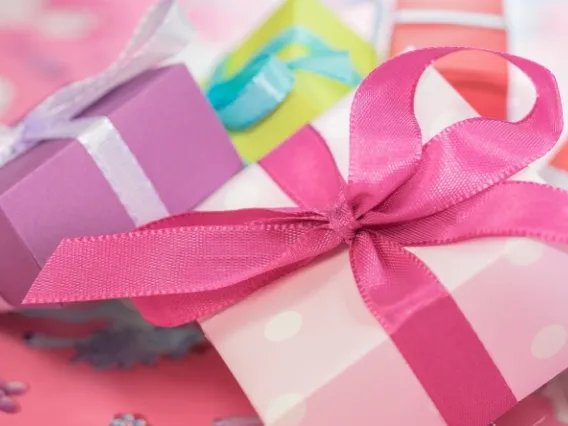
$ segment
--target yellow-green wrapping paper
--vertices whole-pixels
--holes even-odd
[[[320,38],[333,49],[348,51],[354,68],[364,77],[376,67],[378,61],[373,47],[357,35],[326,7],[317,0],[287,0],[267,21],[249,36],[242,45],[230,54],[225,63],[227,78],[241,70],[269,42],[284,31],[294,26],[300,26],[307,29]],[[259,160],[300,128],[314,119],[337,102],[354,88],[328,77],[302,70],[295,70],[295,83],[291,92],[277,109],[262,121],[243,131],[231,131],[230,136],[236,148],[245,161],[251,163]],[[278,57],[283,60],[295,59],[308,53],[305,47],[292,44],[279,52]]]

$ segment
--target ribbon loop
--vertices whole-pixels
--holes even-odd
[[[286,98],[292,90],[295,78],[293,74],[283,61],[275,56],[269,55],[264,55],[258,57],[239,73],[231,79],[219,82],[211,87],[207,92],[207,96],[226,128],[230,130],[245,130],[272,113]]]
[[[318,37],[305,28],[295,26],[281,33],[260,50],[244,67],[233,76],[226,78],[227,59],[223,61],[214,72],[207,90],[207,96],[224,124],[231,131],[245,130],[262,121],[277,109],[293,90],[295,78],[294,71],[302,70],[330,78],[346,85],[354,86],[362,79],[352,64],[348,52],[332,49]],[[300,46],[307,51],[306,55],[288,61],[282,60],[276,55],[290,45]]]
[[[568,197],[565,191],[549,186],[531,182],[515,181],[506,181],[498,184],[471,198],[438,213],[415,220],[394,225],[384,230],[382,234],[405,246],[425,246],[453,244],[478,238],[493,237],[525,237],[545,240],[554,243],[564,243],[562,235],[568,235],[568,221],[564,220],[568,211],[556,208],[561,205],[568,205]],[[502,226],[506,220],[507,226]]]
[[[394,214],[393,221],[412,219],[418,214],[431,214],[471,196],[519,171],[551,149],[559,138],[563,125],[561,104],[555,79],[551,72],[532,61],[508,54],[467,47],[441,47],[421,50],[402,54],[372,72],[358,88],[351,112],[350,197],[359,197],[357,214],[361,215],[381,204],[380,211]],[[413,107],[417,83],[424,70],[436,60],[455,52],[464,50],[484,51],[502,56],[523,70],[533,82],[539,94],[533,108],[525,118],[517,122],[511,122],[479,117],[455,124],[437,135],[422,148],[422,138]],[[387,102],[380,96],[381,92],[398,94]],[[387,124],[376,117],[393,117]],[[391,110],[398,111],[395,119]],[[407,78],[399,79],[402,72]],[[453,167],[440,167],[442,163]],[[466,163],[461,158],[469,158]],[[427,179],[428,185],[421,183]]]

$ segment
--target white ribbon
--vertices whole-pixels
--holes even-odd
[[[169,214],[167,209],[153,185],[117,130],[107,118],[73,118],[114,89],[181,51],[190,41],[191,29],[175,0],[160,0],[153,5],[139,23],[127,45],[112,64],[99,74],[68,85],[54,93],[29,112],[15,127],[0,126],[0,167],[21,155],[42,141],[69,138],[78,140],[85,148],[96,164],[136,225],[140,225]]]
[[[393,19],[396,24],[432,24],[453,25],[466,26],[498,30],[505,30],[507,26],[505,18],[501,15],[497,14],[470,12],[455,11],[442,9],[438,10],[434,9],[401,9],[393,12]]]

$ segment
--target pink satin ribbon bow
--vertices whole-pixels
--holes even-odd
[[[515,123],[483,118],[472,118],[450,126],[422,146],[421,133],[413,111],[414,92],[420,75],[434,60],[465,48],[440,47],[413,51],[396,57],[378,68],[361,83],[353,102],[350,121],[350,170],[348,183],[342,178],[326,144],[310,127],[303,129],[260,163],[298,205],[298,209],[253,209],[217,212],[193,212],[159,221],[126,234],[64,240],[49,261],[27,295],[26,303],[68,302],[130,297],[144,316],[155,324],[173,326],[220,312],[283,275],[347,246],[356,283],[368,308],[390,336],[448,425],[485,426],[517,402],[512,392],[469,323],[445,288],[423,262],[403,247],[408,246],[443,245],[483,237],[513,236],[537,238],[553,243],[568,243],[568,193],[545,185],[506,180],[554,147],[562,129],[562,112],[555,79],[548,70],[528,60],[502,53],[497,53],[523,70],[534,82],[538,95],[534,107],[525,119]],[[292,155],[296,161],[278,165],[281,154]]]

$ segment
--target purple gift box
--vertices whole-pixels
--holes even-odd
[[[124,199],[138,204],[138,209],[149,207],[138,195],[148,189],[130,177],[131,182],[122,182],[122,193],[112,186],[93,156],[79,140],[54,140],[41,143],[23,155],[0,168],[0,307],[6,303],[17,307],[45,262],[63,238],[125,232],[141,224],[125,206]],[[125,142],[124,147],[139,166],[160,203],[162,210],[149,208],[145,218],[154,219],[165,208],[169,214],[181,213],[192,208],[214,191],[242,168],[243,164],[222,125],[198,86],[182,64],[147,72],[114,90],[83,112],[80,117],[107,117]],[[115,175],[128,166],[119,156],[113,157],[111,147],[107,165]]]

